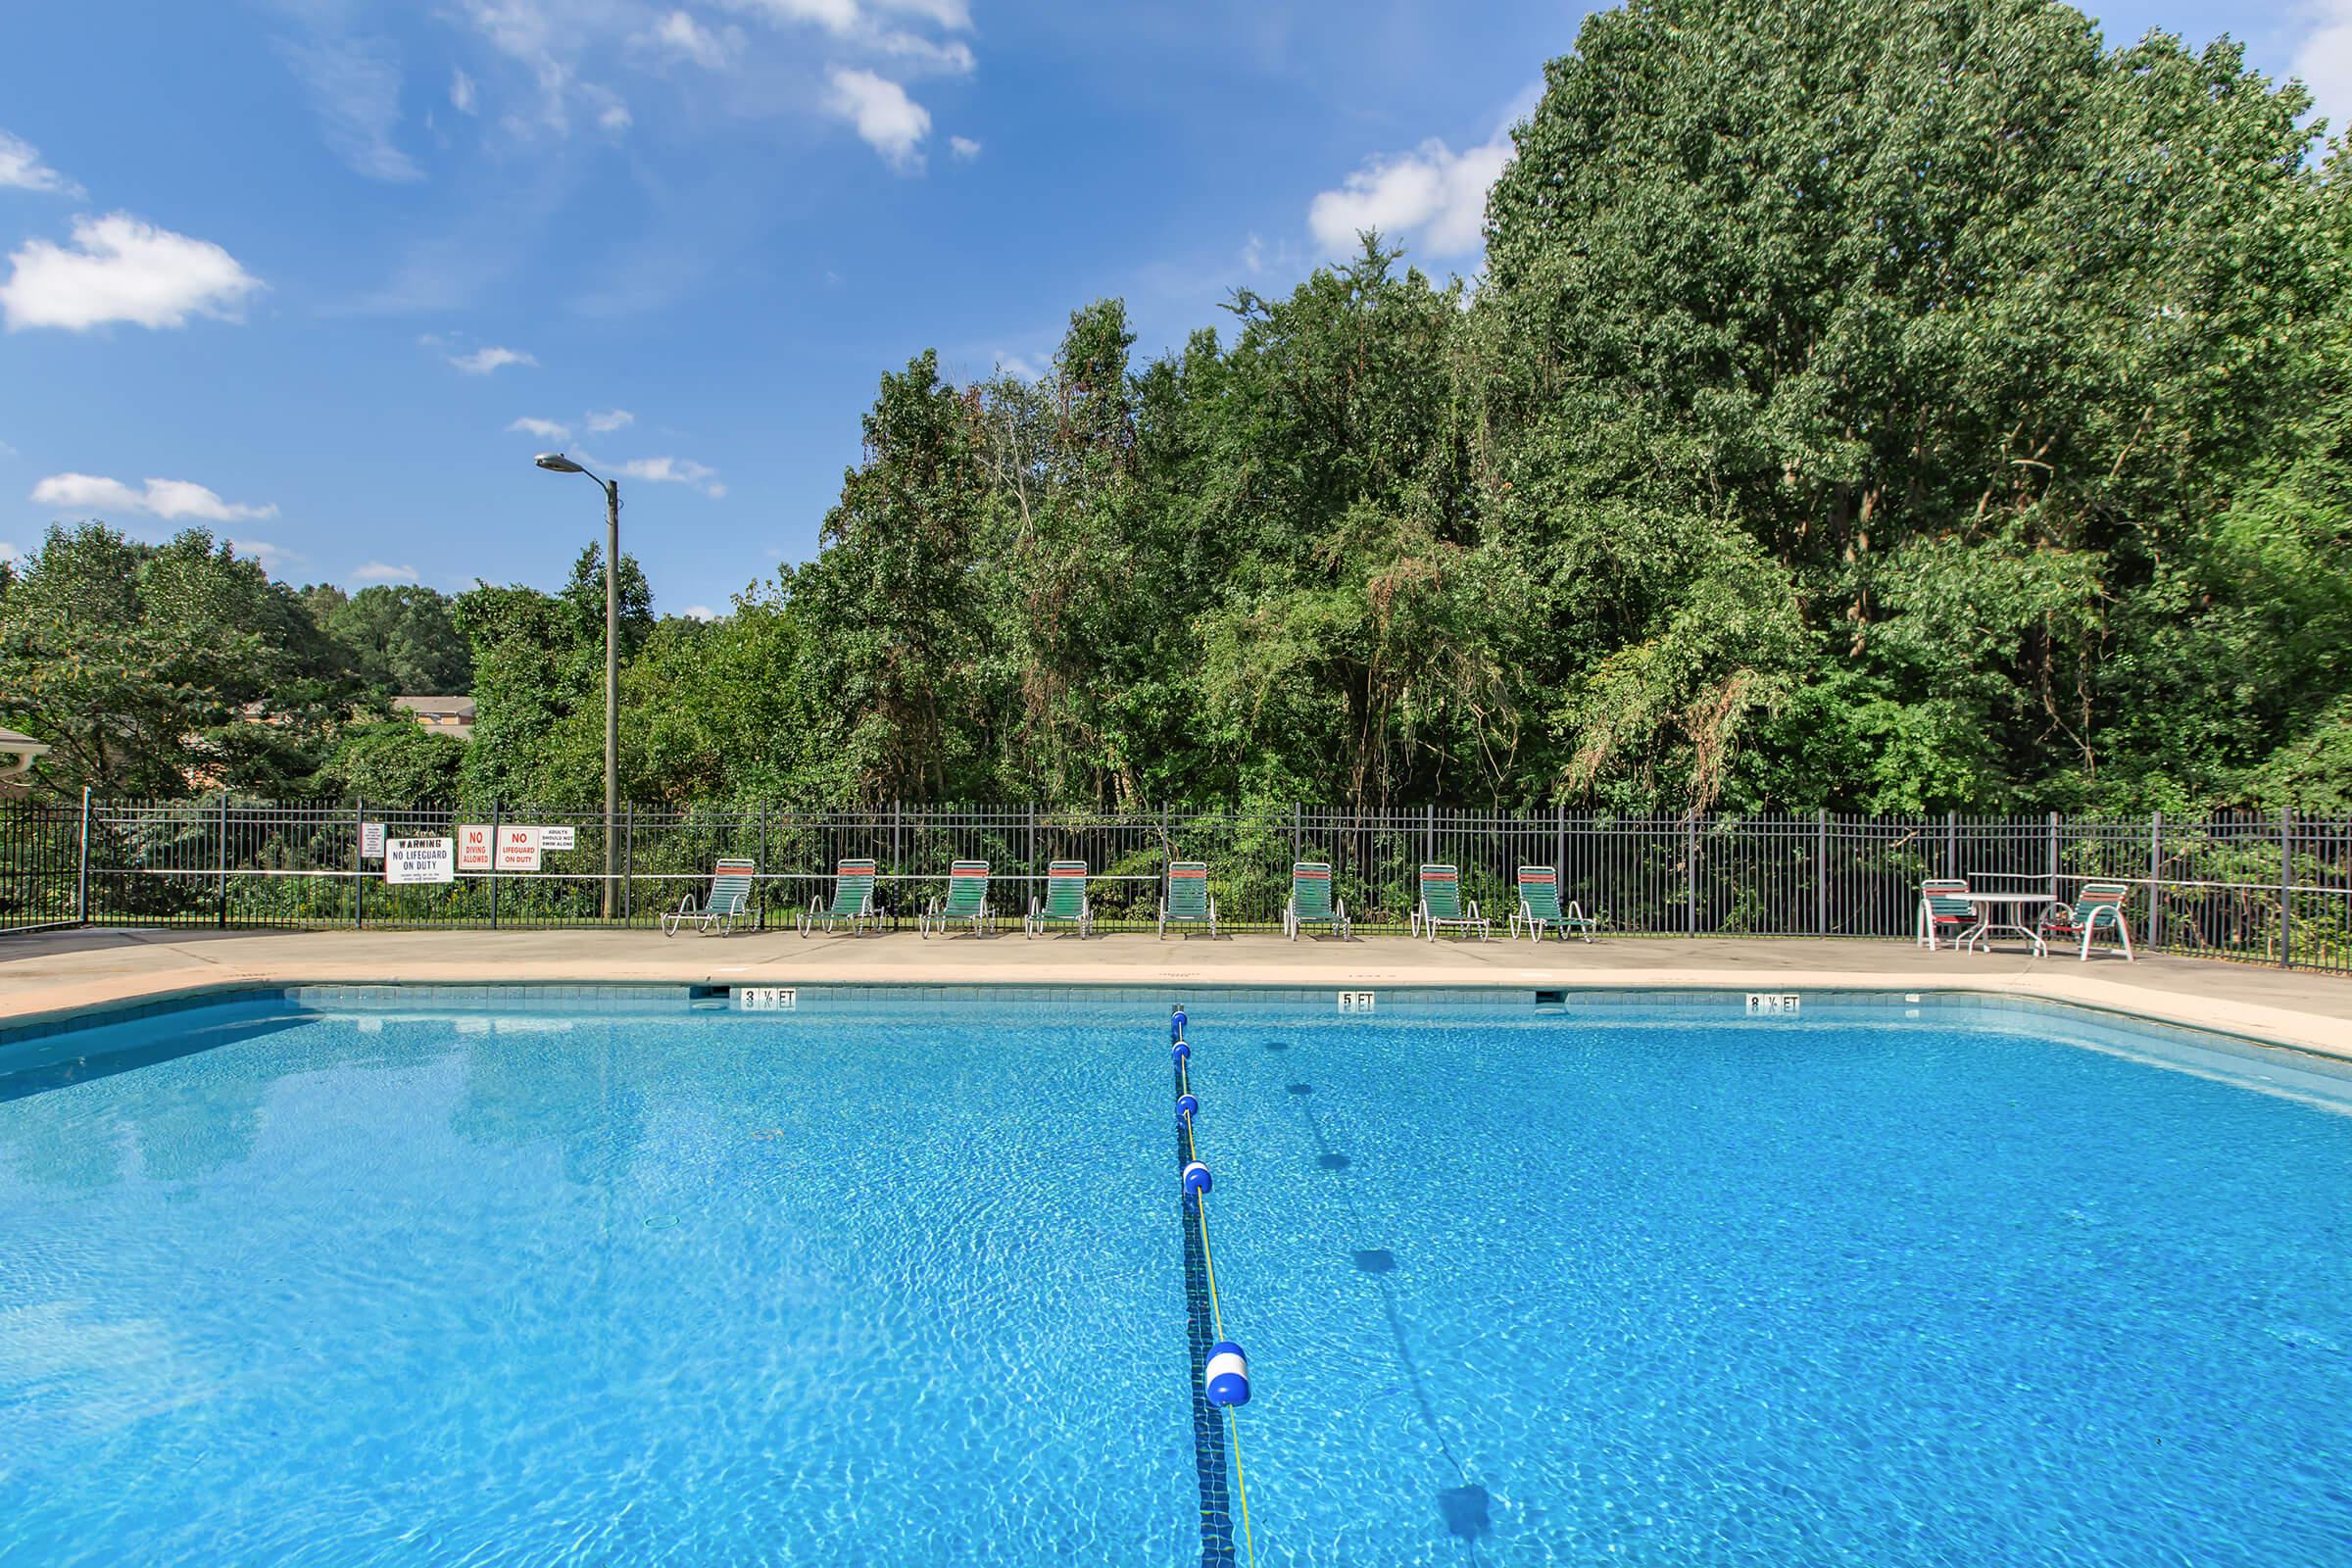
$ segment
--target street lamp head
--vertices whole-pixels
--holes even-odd
[[[534,460],[536,466],[542,469],[563,473],[579,473],[585,471],[580,466],[561,453],[552,452],[538,455]]]

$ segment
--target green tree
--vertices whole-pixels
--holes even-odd
[[[372,688],[388,694],[464,695],[471,686],[471,650],[455,617],[449,597],[422,586],[373,585],[348,597],[332,587],[304,589],[319,623]]]
[[[845,474],[842,497],[823,521],[824,554],[791,583],[792,604],[814,634],[820,685],[834,694],[848,767],[858,799],[953,799],[977,778],[990,749],[986,714],[975,701],[982,609],[972,590],[984,511],[984,475],[965,401],[939,377],[936,354],[926,351],[902,373],[883,377],[877,403],[863,420],[864,462]]]
[[[318,775],[313,793],[331,798],[359,799],[405,806],[456,801],[460,796],[466,744],[450,735],[432,732],[404,714],[359,722],[343,728]]]
[[[333,726],[349,709],[357,684],[297,595],[202,530],[185,531],[162,546],[142,545],[100,523],[53,528],[0,599],[0,718],[37,735],[56,749],[39,776],[54,788],[88,786],[107,794],[175,796],[199,787],[222,786],[270,795],[290,795],[315,769]]]
[[[1560,710],[1571,784],[1602,785],[1633,735],[1706,734],[1674,771],[1702,804],[1717,757],[1809,680],[1869,704],[1955,705],[1960,727],[1990,735],[2004,762],[1947,775],[1989,794],[1927,804],[1996,805],[2014,779],[2098,771],[2113,710],[2101,700],[2113,604],[2145,587],[2159,560],[2205,529],[2216,507],[2309,391],[2312,334],[2332,281],[2326,213],[2336,197],[2310,163],[2300,88],[2272,89],[2226,41],[2194,54],[2164,35],[2109,52],[2080,13],[2045,0],[1649,0],[1589,18],[1574,53],[1547,68],[1545,93],[1490,203],[1490,275],[1474,313],[1481,456],[1493,503],[1580,629],[1613,614],[1620,628],[1586,648],[1637,679],[1605,680]],[[1752,591],[1739,637],[1676,644],[1690,608],[1778,575],[1788,611],[1768,630]],[[1663,552],[1602,578],[1588,613],[1572,607],[1590,566],[1626,564],[1620,531]],[[1838,800],[1870,796],[1867,776],[1836,783]]]
[[[575,640],[602,648],[606,616],[606,587],[602,546],[592,544],[582,549],[559,597],[573,620]],[[637,560],[623,551],[616,609],[621,658],[632,658],[643,645],[654,624],[650,585]]]
[[[604,684],[603,568],[601,551],[592,547],[579,554],[564,592],[553,595],[522,585],[496,586],[480,582],[456,600],[452,617],[470,642],[477,719],[464,763],[464,791],[470,800],[578,806],[602,801]],[[640,563],[623,552],[620,656],[633,661],[652,633],[651,595]]]

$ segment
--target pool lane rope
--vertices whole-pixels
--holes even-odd
[[[1189,1084],[1190,1044],[1185,1035],[1189,1017],[1180,1004],[1171,1014],[1171,1054],[1178,1079],[1177,1112],[1185,1137],[1186,1161],[1180,1177],[1184,1193],[1191,1199],[1200,1241],[1215,1341],[1201,1371],[1206,1396],[1224,1412],[1247,1556],[1252,1568],[1256,1566],[1235,1409],[1250,1399],[1247,1358],[1240,1346],[1228,1337],[1222,1323],[1204,1200],[1214,1184],[1210,1169],[1199,1156],[1194,1124],[1200,1106]]]

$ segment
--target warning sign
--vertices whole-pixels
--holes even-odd
[[[543,852],[569,851],[575,848],[576,829],[571,825],[551,826],[540,829]]]
[[[534,826],[507,825],[499,830],[497,854],[497,869],[502,872],[535,872],[541,869],[542,861],[541,828]]]
[[[407,885],[454,882],[455,874],[452,840],[445,838],[390,840],[385,857],[385,882],[392,885]]]
[[[458,828],[457,851],[457,869],[461,871],[490,871],[493,865],[494,828],[489,824],[464,824]]]
[[[361,852],[363,858],[371,859],[383,858],[385,853],[386,833],[385,824],[381,822],[363,822],[361,832]]]

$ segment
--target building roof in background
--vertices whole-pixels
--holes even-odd
[[[475,700],[469,695],[435,696],[419,695],[395,696],[392,701],[395,708],[423,716],[434,716],[471,723],[476,715]]]
[[[44,754],[50,749],[47,745],[22,733],[0,727],[0,752],[24,752],[30,751],[36,754]]]

